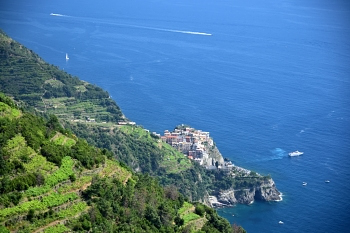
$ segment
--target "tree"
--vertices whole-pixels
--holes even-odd
[[[70,176],[69,174],[69,178],[71,182],[73,182],[77,179],[76,178],[75,174],[71,174]]]
[[[27,221],[28,219],[31,223],[35,215],[35,211],[32,209],[31,208],[28,212],[27,217]]]
[[[56,115],[50,115],[49,118],[48,122],[46,124],[47,127],[51,130],[61,131],[62,129],[62,128]]]
[[[167,186],[164,188],[164,192],[166,197],[172,200],[174,200],[178,199],[179,195],[178,191],[177,190],[176,186],[172,185],[171,186]]]
[[[175,224],[178,226],[182,226],[184,223],[184,219],[183,219],[178,216],[176,216],[174,220]]]
[[[199,204],[197,204],[197,206],[195,208],[195,213],[198,214],[198,215],[203,217],[205,212],[205,209],[203,205]]]
[[[157,213],[152,207],[148,206],[146,208],[145,214],[145,218],[151,223],[158,228],[160,228],[161,224],[161,222],[160,218]]]

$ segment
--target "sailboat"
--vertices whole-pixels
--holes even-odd
[[[66,60],[69,60],[68,53],[66,53]]]

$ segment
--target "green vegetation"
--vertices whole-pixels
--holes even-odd
[[[180,209],[179,208],[178,214],[181,215],[182,215],[186,212],[187,212],[192,208],[194,208],[193,204],[186,202],[185,201]]]
[[[49,172],[49,171],[53,171],[55,168],[54,164],[50,162],[47,161],[46,158],[39,154],[35,154],[35,155],[31,157],[28,163],[24,163],[23,165],[26,170],[26,171],[31,172],[37,171],[39,169]]]
[[[69,147],[73,146],[76,142],[75,140],[64,135],[58,132],[52,139],[52,140],[56,145],[60,145]]]
[[[72,230],[63,225],[59,224],[53,226],[52,226],[51,226],[45,229],[44,232],[45,233],[62,233]]]
[[[16,109],[14,109],[10,107],[4,103],[0,103],[0,113],[2,116],[10,118],[10,119],[19,117],[20,113],[20,111]]]
[[[126,121],[120,110],[113,100],[109,98],[108,93],[97,87],[73,77],[57,68],[42,61],[37,55],[6,36],[0,32],[0,61],[2,65],[0,71],[0,89],[15,98],[21,105],[49,119],[48,125],[51,131],[47,132],[40,130],[40,134],[30,132],[22,136],[27,140],[29,136],[35,136],[34,144],[32,148],[37,151],[40,147],[40,153],[49,161],[59,166],[63,156],[69,156],[80,161],[83,166],[90,169],[101,163],[104,157],[92,150],[84,150],[88,143],[97,147],[105,149],[104,154],[109,158],[114,157],[137,172],[147,173],[158,178],[162,186],[175,185],[180,192],[191,200],[196,201],[201,201],[207,192],[230,188],[249,188],[260,183],[263,178],[257,177],[240,179],[233,177],[226,176],[224,172],[218,171],[208,171],[185,157],[166,143],[161,142],[159,138],[140,127],[129,125],[122,126],[118,125],[118,121]],[[52,139],[44,144],[40,143],[49,132]],[[76,140],[74,136],[70,131],[87,141]],[[59,126],[58,122],[62,123],[66,129]],[[48,114],[57,114],[49,117]]]
[[[26,232],[42,231],[47,232],[65,232],[69,231],[80,232],[180,232],[188,230],[210,232],[214,229],[218,229],[215,221],[219,221],[220,232],[234,232],[226,220],[218,216],[214,210],[209,208],[211,215],[205,214],[200,215],[196,207],[189,202],[184,202],[184,198],[173,185],[163,189],[152,176],[134,173],[122,163],[112,159],[111,152],[91,146],[84,140],[78,138],[68,131],[64,131],[55,117],[50,117],[46,120],[20,110],[9,101],[9,105],[1,101],[5,109],[13,108],[19,111],[18,118],[11,115],[0,115],[0,164],[1,168],[0,187],[0,224],[4,226],[3,231]],[[148,136],[138,127],[135,132],[142,139]],[[70,138],[74,143],[70,147],[65,144]]]
[[[98,122],[106,122],[123,120],[123,116],[118,106],[109,97],[108,93],[96,86],[90,84],[68,74],[60,70],[55,66],[47,64],[36,54],[5,35],[1,30],[0,32],[0,90],[8,95],[15,97],[15,99],[20,101],[26,106],[48,114],[55,114],[63,119],[70,120],[85,121],[89,118],[94,119]],[[12,114],[16,118],[16,111]]]
[[[108,231],[125,230],[181,232],[190,229],[208,232],[231,232],[227,221],[217,216],[216,212],[209,208],[198,210],[197,205],[181,217],[178,212],[184,197],[190,201],[202,201],[207,192],[229,187],[248,187],[262,181],[255,177],[250,180],[246,177],[241,180],[226,176],[220,171],[207,171],[202,167],[188,159],[168,145],[161,142],[159,138],[140,127],[118,125],[118,121],[127,121],[116,103],[111,99],[106,91],[72,76],[45,62],[36,54],[8,37],[0,29],[0,90],[10,97],[0,93],[0,210],[5,214],[0,222],[12,231],[25,232],[27,228],[32,230],[45,227],[41,230],[57,232],[66,231],[60,224],[48,225],[59,219],[60,208],[68,209],[75,203],[85,203],[89,206],[72,217],[67,215],[66,227],[71,230],[84,232],[94,229],[98,231]],[[49,199],[57,205],[42,203],[50,197],[53,198],[57,195],[72,195],[69,200]],[[139,174],[133,174],[132,170],[154,176],[165,189],[163,190],[153,178]],[[106,183],[105,187],[101,184],[98,192],[91,187],[99,183],[101,179]],[[119,184],[110,192],[105,189],[110,183]],[[130,202],[144,199],[152,202],[141,201],[142,205],[136,205]],[[141,210],[141,215],[135,213],[134,208]],[[151,193],[156,199],[148,197]],[[6,211],[12,211],[11,217]],[[143,195],[136,194],[139,190]]]
[[[190,222],[198,219],[201,218],[200,216],[194,213],[189,213],[183,216],[184,222],[184,224],[186,224]]]
[[[58,206],[68,201],[70,201],[74,200],[78,198],[77,194],[73,193],[69,193],[64,195],[62,195],[55,193],[53,193],[48,196],[44,196],[41,201],[37,200],[29,201],[13,207],[2,209],[0,211],[0,221],[3,220],[8,216],[12,216],[27,212],[30,210],[42,210],[46,209],[50,207]]]
[[[46,179],[45,184],[51,187],[63,181],[68,179],[70,175],[74,174],[73,169],[74,162],[71,157],[65,156],[67,157],[62,158],[62,160],[60,168],[57,170]]]
[[[76,190],[78,190],[85,185],[90,184],[92,180],[92,176],[82,176],[70,184],[68,184],[58,188],[57,190],[60,194]]]

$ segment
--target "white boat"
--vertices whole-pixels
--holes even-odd
[[[69,60],[68,54],[66,52],[66,60]]]
[[[283,221],[279,221],[279,224],[284,224],[284,222]]]
[[[297,156],[299,156],[303,154],[305,152],[301,152],[297,150],[298,151],[290,152],[288,155],[292,157]]]
[[[329,180],[325,180],[325,183],[330,183],[330,181]]]
[[[303,182],[303,184],[301,185],[306,186],[307,184],[307,182]]]

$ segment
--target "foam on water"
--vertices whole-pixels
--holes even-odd
[[[51,16],[66,17],[71,17],[69,16],[60,14],[54,13],[50,13]]]

